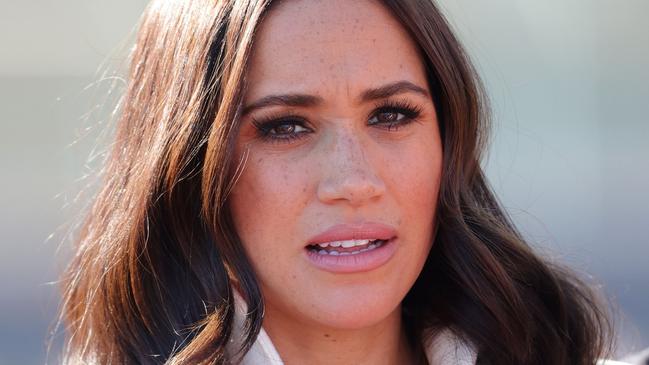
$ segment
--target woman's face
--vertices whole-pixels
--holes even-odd
[[[377,324],[399,313],[400,303],[419,275],[432,244],[435,213],[441,173],[442,153],[437,121],[423,63],[416,45],[405,30],[384,7],[373,1],[328,0],[324,1],[284,1],[270,11],[258,30],[248,71],[241,130],[237,137],[236,158],[246,158],[245,167],[230,197],[230,206],[237,231],[257,273],[266,302],[266,323],[276,321],[341,329],[355,329]]]

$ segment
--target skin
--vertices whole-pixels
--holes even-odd
[[[243,117],[236,143],[236,158],[245,159],[246,165],[230,196],[230,207],[237,231],[258,276],[266,303],[264,327],[286,364],[385,364],[412,363],[413,350],[406,341],[400,314],[402,300],[420,273],[433,241],[433,233],[442,162],[442,151],[437,119],[423,63],[415,43],[396,19],[379,2],[338,0],[316,1],[293,0],[280,2],[271,9],[258,30],[248,70],[244,104],[248,106],[269,95],[294,93],[307,94],[321,98],[317,104],[297,106],[275,105],[249,110]],[[305,248],[310,238],[337,223],[378,222],[390,225],[397,231],[397,251],[387,264],[368,272],[336,274],[315,267],[306,257]],[[298,132],[299,138],[288,140],[263,139],[252,120],[287,115],[298,116],[303,125],[289,123],[272,131],[276,137]],[[359,96],[366,90],[399,81],[408,81],[429,94],[406,90],[385,99],[359,102]],[[409,123],[396,111],[377,113],[377,105],[387,100],[404,101],[420,110],[420,115]],[[385,127],[391,117],[403,122],[398,129]]]

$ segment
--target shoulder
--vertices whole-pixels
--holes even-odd
[[[622,359],[630,364],[647,364],[649,365],[649,348],[640,351],[626,356]]]
[[[471,344],[464,341],[457,337],[452,331],[445,329],[423,343],[429,364],[434,365],[449,364],[472,365],[476,364],[477,352]],[[625,362],[604,359],[600,359],[595,365],[633,365]]]
[[[476,364],[477,353],[472,345],[463,341],[458,337],[449,329],[444,329],[423,342],[427,360],[430,365],[447,364],[470,365]]]

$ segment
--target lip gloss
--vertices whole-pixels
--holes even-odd
[[[393,227],[381,223],[371,222],[365,222],[354,224],[343,224],[335,225],[310,239],[305,250],[306,257],[313,265],[323,270],[334,273],[355,273],[373,270],[387,263],[393,256],[397,248],[397,233]],[[357,241],[354,247],[352,241],[365,240],[376,241],[369,244],[359,244]]]
[[[397,249],[396,237],[385,242],[378,247],[373,249],[355,254],[342,255],[320,254],[316,250],[306,249],[306,255],[309,261],[315,266],[323,270],[335,273],[353,273],[371,271],[387,263],[393,256]]]

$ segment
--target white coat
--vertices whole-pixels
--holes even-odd
[[[477,356],[475,349],[470,345],[453,335],[451,331],[443,331],[423,345],[429,365],[475,365]],[[250,350],[241,360],[240,365],[285,365],[267,333],[262,328],[256,340]],[[235,293],[235,306],[234,331],[226,352],[233,358],[240,345],[243,332],[244,314],[246,310],[244,301]],[[609,360],[600,360],[596,365],[631,365],[626,363]]]

